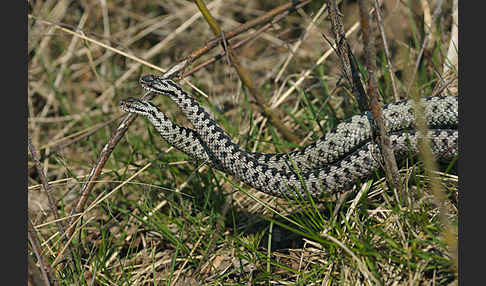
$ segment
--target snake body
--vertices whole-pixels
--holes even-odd
[[[325,193],[349,188],[356,181],[371,176],[375,170],[381,166],[381,157],[378,146],[371,140],[372,133],[367,114],[355,116],[339,124],[337,128],[331,131],[314,143],[294,152],[278,154],[252,153],[243,150],[231,140],[230,136],[214,121],[210,117],[198,103],[171,80],[151,75],[141,77],[140,82],[145,89],[166,95],[178,104],[182,111],[195,128],[195,130],[179,126],[173,123],[151,102],[130,98],[122,101],[120,106],[123,110],[144,115],[148,119],[167,142],[197,160],[207,162],[212,166],[235,177],[260,191],[276,196],[294,196],[296,191],[303,195],[308,191],[311,196],[318,198]],[[456,97],[433,97],[422,99],[426,120],[430,129],[425,136],[421,135],[414,130],[415,118],[412,105],[408,100],[386,105],[383,110],[386,124],[395,154],[398,158],[417,153],[417,140],[421,137],[426,137],[431,140],[432,150],[438,159],[450,160],[458,154],[457,140],[458,136],[457,128],[458,120]]]

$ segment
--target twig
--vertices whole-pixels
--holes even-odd
[[[328,9],[329,17],[331,21],[331,29],[335,38],[336,52],[340,58],[345,77],[352,85],[351,76],[351,69],[349,60],[347,55],[350,54],[346,39],[343,22],[342,19],[342,15],[338,9],[336,1],[332,0],[327,0],[327,5]]]
[[[33,144],[30,136],[28,136],[28,147],[30,151],[32,158],[34,162],[45,193],[48,199],[49,206],[50,210],[56,221],[56,224],[58,228],[59,233],[61,237],[65,230],[63,225],[59,219],[57,211],[56,203],[51,194],[50,191],[49,185],[41,165],[35,148]],[[68,255],[71,265],[74,266],[74,263],[70,249],[68,247]]]
[[[49,273],[51,273],[51,270],[45,262],[48,260],[44,258],[42,254],[39,240],[36,232],[29,218],[27,219],[28,227],[28,239],[31,245],[31,248],[35,255],[36,255],[39,266],[46,286],[50,286],[50,278]],[[45,270],[47,269],[48,271]]]
[[[233,44],[232,41],[226,41],[228,45],[232,47],[232,49],[236,49],[251,41],[252,40],[257,38],[260,34],[266,30],[271,27],[272,23],[267,23],[257,31],[249,36]],[[226,55],[226,51],[224,51],[219,54],[200,64],[188,71],[183,73],[180,77],[180,78],[184,78],[209,65],[210,64],[215,62],[220,59]]]
[[[256,31],[249,36],[233,44],[231,40],[228,39],[228,33],[225,33],[225,38],[229,45],[234,49],[236,49],[256,38],[262,33],[271,27],[276,23],[285,17],[290,11],[289,9],[274,17],[272,20],[261,27]],[[189,71],[183,73],[179,78],[183,78],[192,74],[202,68],[220,59],[227,54],[224,50],[222,53],[213,57],[205,62],[200,64]],[[308,3],[296,6],[300,7]]]
[[[353,76],[352,59],[352,53],[346,38],[344,27],[342,19],[342,15],[338,8],[335,0],[327,0],[328,9],[329,15],[331,22],[331,29],[335,37],[336,51],[341,61],[341,67],[343,68],[344,76],[347,80],[351,86],[353,96],[354,96],[358,103],[360,110],[363,112],[368,109],[368,105],[366,96],[362,93],[363,89],[360,80],[356,78],[356,72]]]
[[[295,144],[299,144],[300,139],[281,122],[278,117],[269,107],[266,101],[258,91],[246,70],[241,65],[239,60],[231,46],[222,42],[232,65],[237,72],[241,80],[258,104],[264,116],[272,123],[285,139]],[[210,26],[214,34],[218,35],[223,33],[222,30],[216,22],[202,0],[194,0],[206,20]],[[226,38],[226,33],[225,35],[221,38]]]
[[[365,57],[368,75],[368,87],[367,91],[369,106],[371,111],[376,130],[375,139],[379,144],[385,165],[385,174],[388,182],[393,190],[397,190],[399,194],[402,194],[401,182],[395,157],[391,146],[391,142],[387,133],[380,100],[378,93],[378,87],[376,71],[377,70],[376,61],[375,39],[370,26],[372,18],[369,13],[370,9],[370,0],[359,1],[359,7],[361,23]]]
[[[232,31],[225,33],[225,38],[229,40],[238,35],[258,25],[266,23],[270,21],[275,17],[280,14],[287,12],[291,9],[296,9],[304,6],[311,2],[310,0],[295,0],[283,5],[273,9],[259,17],[258,17],[243,24],[236,28]],[[209,41],[205,46],[204,46],[194,51],[187,56],[182,59],[188,62],[192,62],[215,47],[221,42],[222,38],[223,37],[219,36]]]
[[[71,211],[71,216],[76,213],[81,212],[92,189],[94,185],[96,180],[101,172],[106,162],[117,144],[121,140],[131,124],[138,115],[131,113],[125,116],[122,121],[117,128],[112,136],[102,149],[99,156],[90,173],[87,178],[86,183],[82,187],[80,192],[81,194],[77,204],[75,208]],[[67,230],[67,235],[65,236],[69,239],[73,233],[75,226],[73,217],[69,222],[70,226]],[[157,94],[149,92],[142,97],[142,99],[151,100]]]

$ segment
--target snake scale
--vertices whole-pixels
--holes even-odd
[[[147,90],[165,95],[176,103],[196,130],[180,126],[170,121],[168,117],[151,102],[133,98],[124,99],[120,104],[121,110],[145,116],[168,143],[199,161],[206,162],[211,166],[233,176],[258,190],[271,195],[293,197],[297,192],[305,198],[307,190],[313,198],[320,198],[323,194],[347,189],[357,181],[373,176],[375,170],[383,166],[379,148],[372,139],[372,127],[370,126],[369,113],[354,116],[340,124],[317,141],[294,152],[274,154],[248,152],[240,148],[231,138],[209,115],[199,104],[172,80],[153,75],[147,75],[140,78],[141,85]],[[399,159],[418,153],[417,140],[426,137],[431,140],[432,153],[440,160],[452,160],[458,153],[458,106],[457,97],[449,96],[422,98],[421,103],[425,108],[425,118],[430,129],[424,136],[414,129],[415,117],[411,101],[405,100],[383,106],[383,113],[395,156]]]

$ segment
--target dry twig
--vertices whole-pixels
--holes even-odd
[[[65,241],[62,238],[65,231],[61,221],[58,216],[56,203],[50,192],[49,185],[41,165],[35,148],[33,144],[30,136],[28,136],[28,146],[31,153],[32,159],[33,159],[39,176],[46,195],[47,196],[50,210],[55,219],[61,239],[61,241]],[[72,266],[74,263],[70,249],[68,247],[67,251],[68,257]]]
[[[269,107],[266,101],[256,88],[248,73],[242,66],[239,60],[231,46],[226,44],[224,39],[222,43],[232,65],[237,72],[241,80],[251,94],[255,99],[264,116],[272,123],[285,139],[295,144],[299,143],[299,138],[283,124],[275,113]],[[214,19],[202,0],[194,0],[206,20],[210,26],[214,34],[218,35],[221,34],[225,35]]]
[[[375,38],[372,32],[373,29],[370,26],[372,18],[369,13],[371,6],[369,0],[359,1],[359,7],[362,31],[364,46],[364,50],[368,75],[368,85],[367,94],[369,106],[372,113],[377,138],[374,139],[379,142],[380,150],[384,160],[385,166],[385,174],[388,182],[391,186],[393,190],[398,190],[398,193],[402,194],[402,190],[398,168],[394,154],[391,146],[391,142],[387,133],[384,119],[382,114],[382,110],[380,98],[378,94],[378,85],[376,72],[377,68],[376,63]]]
[[[30,219],[27,219],[28,227],[28,239],[31,245],[31,248],[35,255],[36,255],[38,264],[42,274],[42,277],[44,281],[46,286],[52,285],[50,283],[51,280],[50,277],[51,270],[47,263],[46,264],[47,259],[44,258],[41,251],[41,245],[34,227],[31,222]]]

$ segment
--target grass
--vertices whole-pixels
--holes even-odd
[[[205,165],[199,165],[161,140],[149,123],[141,117],[134,121],[107,161],[88,199],[66,252],[41,182],[41,177],[30,156],[28,164],[29,219],[34,226],[49,278],[63,285],[271,285],[378,285],[457,285],[458,275],[454,260],[443,237],[444,225],[426,174],[418,160],[411,159],[401,165],[400,174],[408,183],[404,200],[387,188],[381,172],[368,181],[356,185],[355,191],[342,200],[336,195],[319,202],[279,199],[260,193]],[[91,1],[79,2],[47,1],[29,2],[29,56],[28,90],[29,134],[36,149],[54,201],[58,219],[65,224],[77,202],[82,185],[105,145],[120,122],[119,100],[131,96],[141,97],[143,92],[138,83],[139,76],[149,73],[160,73],[215,37],[193,2],[179,1],[127,1]],[[224,58],[197,71],[187,79],[197,90],[181,81],[182,85],[208,107],[212,114],[240,145],[251,151],[282,152],[313,142],[344,119],[359,112],[342,75],[338,57],[332,52],[321,65],[315,62],[330,49],[322,34],[331,37],[329,20],[322,16],[304,37],[304,31],[322,4],[315,0],[296,12],[292,12],[260,36],[234,51],[259,91],[271,105],[306,73],[310,74],[274,109],[283,124],[300,138],[298,145],[288,141],[261,114],[253,98],[242,86],[237,74]],[[410,75],[427,32],[425,23],[435,7],[428,7],[426,1],[404,1],[385,5],[382,11],[399,93],[404,95],[411,80],[423,96],[429,95],[456,74],[440,74],[449,44],[452,16],[451,2],[444,4],[414,78]],[[230,31],[240,24],[258,17],[287,1],[205,1],[223,31]],[[457,176],[454,163],[441,169],[440,184],[446,192],[446,217],[457,233]],[[385,102],[393,101],[391,78],[387,71],[382,41],[378,39],[377,58],[379,88]],[[168,98],[156,97],[153,101],[177,123],[187,123],[175,105]],[[344,1],[342,7],[346,31],[360,19],[355,2]],[[38,258],[30,246],[29,282],[33,285],[42,284]],[[355,32],[347,36],[353,51],[364,70],[363,47],[359,33]],[[63,25],[68,30],[81,32],[89,41],[47,24],[43,20]],[[141,58],[160,69],[154,69],[129,58],[121,52]],[[221,52],[218,46],[187,69]],[[300,40],[304,41],[294,53],[289,53],[289,46]],[[442,92],[457,94],[453,86]],[[288,56],[293,56],[288,65],[282,66]],[[283,77],[274,81],[280,71]],[[97,42],[113,48],[108,50]]]

